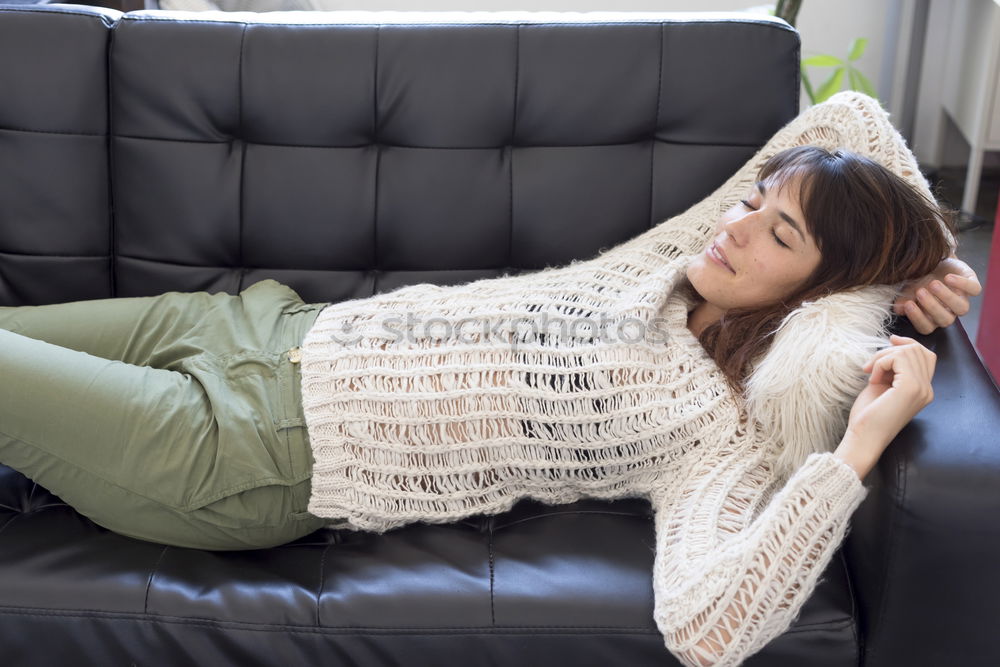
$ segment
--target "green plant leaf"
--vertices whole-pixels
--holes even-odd
[[[851,68],[854,72],[860,85],[860,90],[871,97],[876,98],[877,96],[873,86],[869,80],[863,75],[861,71],[854,68]]]
[[[817,103],[824,101],[841,89],[845,71],[845,67],[838,67],[824,83],[820,87],[816,93],[816,99]]]
[[[810,100],[811,104],[816,104],[815,96],[810,80],[806,71],[805,67],[801,67],[801,77],[803,85]]]
[[[868,40],[867,38],[856,38],[850,46],[848,60],[850,61],[854,61],[860,58],[863,54],[866,48]]]
[[[831,55],[816,55],[802,60],[801,64],[805,66],[820,66],[824,67],[831,66],[840,66],[845,64],[843,60]]]
[[[860,90],[860,85],[856,75],[858,71],[854,68],[848,65],[847,71],[849,79],[849,86],[851,90]]]

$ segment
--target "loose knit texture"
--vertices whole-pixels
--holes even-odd
[[[669,650],[685,664],[737,664],[789,627],[846,532],[849,517],[867,493],[854,471],[831,453],[843,431],[848,409],[868,378],[859,368],[886,341],[884,329],[898,286],[873,287],[806,303],[783,322],[766,357],[752,370],[745,398],[732,396],[720,370],[685,326],[697,300],[684,274],[689,261],[708,244],[720,215],[751,190],[762,162],[786,147],[809,144],[853,150],[879,162],[930,195],[912,155],[876,101],[856,93],[843,93],[807,110],[779,132],[720,189],[683,213],[589,260],[527,274],[443,287],[425,283],[325,307],[300,346],[303,407],[314,460],[309,513],[339,521],[338,527],[379,533],[414,522],[447,523],[475,514],[501,513],[528,496],[553,505],[589,498],[643,497],[652,503],[656,533],[654,617]]]

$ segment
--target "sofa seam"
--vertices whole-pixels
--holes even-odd
[[[507,148],[507,144],[472,146],[438,146],[395,144],[384,144],[385,147],[409,150],[476,151],[491,151]],[[322,150],[351,150],[364,149],[374,145],[376,141],[364,144],[348,145],[327,145],[284,143],[273,143],[258,141],[247,141],[252,145],[283,148],[302,148]],[[645,140],[581,144],[534,144],[526,147],[539,149],[594,148],[619,147],[641,145]],[[213,140],[187,139],[130,135],[118,135],[117,138],[129,140],[220,145],[232,143],[231,138]],[[752,143],[685,141],[674,139],[661,139],[660,143],[688,146],[708,146],[732,148],[759,148],[760,144]],[[6,129],[28,132],[45,132],[39,131],[0,127],[0,131]],[[102,136],[96,135],[78,135],[80,136]]]
[[[0,256],[29,257],[61,258],[70,259],[95,259],[106,258],[105,254],[90,255],[84,254],[41,253],[21,252],[0,251]]]
[[[542,27],[565,26],[590,27],[595,26],[660,25],[753,24],[786,32],[797,32],[794,28],[771,21],[739,16],[733,11],[734,16],[723,18],[712,18],[679,20],[666,17],[658,18],[648,17],[615,21],[536,21],[528,20],[506,21],[491,21],[487,20],[462,22],[428,21],[414,23],[410,22],[385,22],[381,23],[361,22],[357,23],[345,22],[305,23],[198,19],[136,15],[125,12],[117,22],[133,22],[152,21],[183,24],[233,25],[237,24],[282,27],[288,28],[307,27],[416,27],[458,27],[481,26]],[[368,10],[373,13],[378,10]]]
[[[489,539],[488,540],[488,557],[490,592],[490,621],[492,627],[497,627],[496,623],[495,604],[495,559],[494,528],[494,517],[490,516],[487,523]]]
[[[850,616],[851,623],[850,627],[856,649],[856,663],[858,667],[862,666],[862,659],[864,652],[863,636],[858,631],[860,620],[859,608],[856,601],[856,595],[851,577],[851,572],[844,553],[843,546],[846,542],[846,534],[837,550],[838,559],[846,582],[850,604],[851,605]]]
[[[794,83],[793,88],[794,90],[795,104],[793,108],[793,116],[798,115],[798,111],[801,106],[801,90],[802,86],[801,77],[801,35],[793,28],[793,33],[796,38],[795,45],[796,60],[792,77]]]
[[[378,127],[379,113],[379,59],[381,26],[376,26],[375,33],[373,75],[373,107],[372,130],[372,144],[376,150],[373,180],[372,257],[371,265],[372,269],[372,292],[375,293],[378,287],[377,282],[377,277],[380,270],[378,258],[378,225],[379,177],[382,149],[379,143]]]
[[[243,66],[245,39],[249,24],[244,24],[241,34],[237,68],[237,132],[240,149],[240,167],[237,208],[237,252],[238,256],[237,265],[239,269],[236,288],[237,292],[241,290],[246,273],[246,269],[243,264],[244,251],[243,247],[244,233],[244,222],[245,170],[247,143],[245,139],[243,108]]]
[[[174,266],[194,268],[225,269],[230,267],[212,264],[193,264],[165,259],[153,258],[130,254],[122,254],[121,257],[131,260]],[[44,253],[14,253],[0,252],[0,256],[5,255],[36,257],[78,259],[82,258],[95,259],[106,257],[102,255],[64,255]],[[504,267],[492,267],[474,266],[472,267],[444,268],[434,268],[433,271],[438,272],[460,271],[464,272],[471,271],[503,271]],[[316,269],[328,273],[354,273],[363,274],[366,269]],[[276,270],[275,267],[263,266],[254,266],[253,268]],[[278,270],[282,270],[279,266]]]
[[[324,549],[320,559],[319,574],[319,579],[316,598],[315,617],[315,626],[318,628],[322,627],[320,620],[320,609],[322,596],[325,580],[324,576],[325,564],[325,560],[328,552],[332,545],[328,544]]]
[[[159,555],[150,572],[145,589],[143,611],[144,616],[149,614],[149,608],[148,604],[151,585],[161,561],[169,548],[169,546],[164,546]]]
[[[11,615],[44,617],[59,616],[114,619],[144,622],[163,622],[184,625],[221,626],[233,630],[276,632],[325,632],[333,634],[342,634],[370,632],[389,634],[400,632],[411,634],[416,632],[449,633],[468,631],[485,632],[489,634],[503,634],[495,631],[524,631],[528,632],[553,630],[579,633],[601,631],[619,634],[639,632],[643,634],[656,635],[660,634],[656,628],[643,626],[559,625],[466,625],[440,626],[382,626],[368,625],[314,626],[298,624],[281,624],[164,614],[119,611],[113,612],[88,609],[58,610],[7,606],[0,608],[0,615]]]
[[[509,219],[508,234],[507,267],[513,267],[513,238],[514,216],[514,151],[516,140],[516,127],[520,55],[520,24],[515,28],[515,32],[513,98],[512,109],[512,119],[510,140],[508,148],[509,172]]]
[[[21,132],[39,134],[50,134],[68,136],[91,137],[107,137],[108,135],[99,133],[77,132],[54,130],[43,130],[19,127],[7,126],[0,126],[0,131]]]
[[[654,226],[653,212],[654,208],[655,170],[655,152],[657,141],[657,131],[661,108],[663,73],[663,64],[665,33],[666,27],[661,24],[659,32],[659,55],[657,85],[656,108],[650,135],[650,185],[648,218],[650,222],[650,227]]]
[[[452,633],[467,631],[477,631],[489,634],[502,634],[506,631],[534,633],[541,631],[561,631],[577,633],[597,631],[615,634],[640,633],[645,635],[656,636],[661,634],[655,627],[645,626],[559,625],[552,624],[512,625],[397,626],[352,625],[315,627],[309,625],[262,623],[250,621],[226,620],[166,614],[81,609],[65,610],[48,610],[30,607],[0,606],[0,615],[12,615],[46,617],[57,616],[115,619],[144,622],[162,622],[182,625],[221,626],[234,630],[276,632],[296,632],[342,634],[369,632],[387,634],[407,632]],[[848,620],[790,628],[786,633],[802,632],[820,628],[831,629],[840,629],[850,624]]]
[[[895,550],[895,540],[897,539],[896,522],[892,516],[889,521],[888,532],[886,538],[887,550],[882,572],[882,594],[880,598],[877,616],[879,631],[882,631],[890,588],[890,566]],[[896,488],[890,507],[890,514],[896,514],[896,508],[902,504],[905,497],[905,488],[907,479],[905,473],[905,464],[893,455],[892,460],[895,465]],[[866,642],[867,653],[865,662],[873,662],[877,652],[875,642]]]
[[[15,507],[4,503],[0,503],[0,511],[8,511],[14,514],[22,515],[53,508],[61,508],[70,507],[69,505],[63,502],[56,502],[47,504],[29,507]],[[33,485],[37,486],[37,483],[31,482]]]
[[[115,99],[112,88],[113,84],[113,56],[118,20],[110,27],[105,55],[106,91],[106,128],[107,132],[106,143],[107,165],[106,172],[108,200],[108,213],[110,244],[110,294],[112,298],[118,296],[117,271],[117,241],[118,233],[115,200],[116,191],[115,164],[113,107]]]

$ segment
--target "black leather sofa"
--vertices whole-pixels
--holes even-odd
[[[780,21],[746,15],[592,14],[172,14],[49,5],[0,8],[0,305],[19,305],[197,290],[236,292],[267,277],[289,284],[308,301],[340,301],[419,282],[453,283],[567,263],[634,236],[710,192],[799,110],[799,35]],[[0,465],[0,665],[672,665],[652,618],[652,526],[648,504],[637,499],[548,507],[526,499],[505,515],[477,517],[454,525],[415,525],[380,536],[325,529],[278,549],[224,553],[171,548],[121,537],[96,525],[17,472]],[[851,533],[792,627],[748,661],[747,665],[1000,665],[1000,395],[959,324],[923,339],[939,354],[934,401],[893,443],[866,482],[872,491],[853,519]]]

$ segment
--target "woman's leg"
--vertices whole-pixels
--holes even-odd
[[[285,347],[296,344],[304,331],[284,331],[285,311],[308,310],[290,288],[266,280],[238,295],[176,292],[140,299],[95,300],[48,306],[1,309],[0,318],[0,460],[44,486],[94,522],[119,533],[156,542],[207,549],[244,549],[277,545],[317,529],[323,522],[303,511],[308,497],[308,473],[303,446],[292,447],[287,418],[295,403]],[[167,364],[175,369],[147,367],[104,356]],[[62,343],[58,345],[3,328],[10,327]],[[100,355],[70,347],[88,348]]]
[[[226,302],[239,302],[240,296],[226,293],[190,292],[173,291],[154,296],[87,300],[35,306],[0,307],[0,328],[38,340],[107,359],[123,361],[135,365],[174,370],[184,358],[200,351],[184,345],[183,340],[190,331],[202,324],[206,313]],[[229,341],[217,340],[218,348],[226,351]]]
[[[194,375],[107,360],[0,329],[0,463],[12,467],[50,491],[96,524],[124,535],[163,544],[204,549],[252,549],[279,545],[321,528],[323,521],[304,512],[309,492],[308,478],[294,477],[275,469],[272,460],[286,455],[280,430],[251,427],[245,419],[233,421],[218,415],[211,405],[221,397],[210,395]],[[238,396],[226,409],[241,410]]]
[[[132,365],[62,347],[0,329],[0,460],[44,486],[93,521],[113,530],[141,525],[134,514],[161,506],[184,511],[191,495],[199,489],[197,479],[190,479],[189,459],[197,449],[212,446],[213,420],[199,385],[183,373]]]

